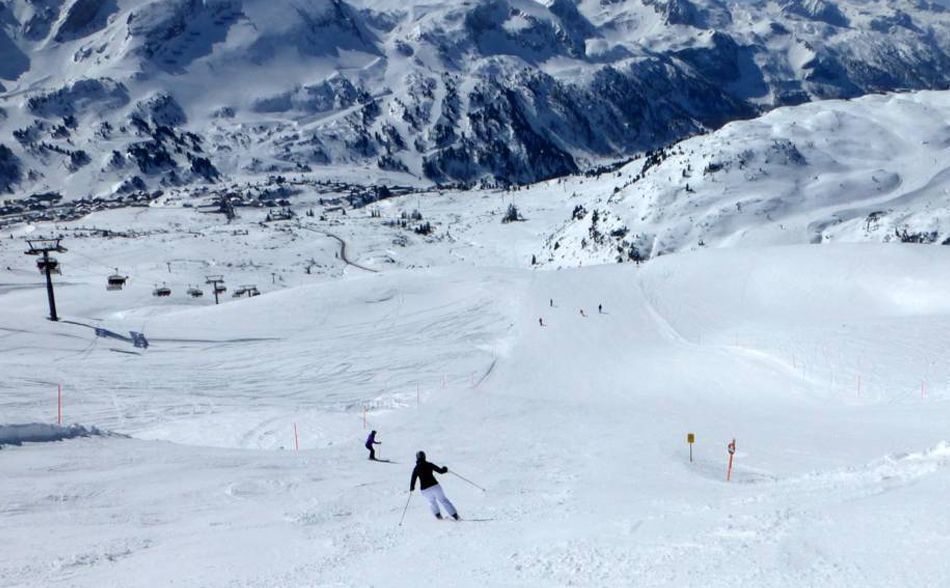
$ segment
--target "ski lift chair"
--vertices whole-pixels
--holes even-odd
[[[127,276],[123,276],[118,273],[118,269],[116,269],[116,274],[110,275],[107,279],[107,291],[113,291],[122,290],[128,278]]]
[[[59,263],[55,258],[49,256],[48,261],[45,259],[37,259],[37,266],[40,273],[45,274],[47,270],[47,264],[50,273],[61,274]]]

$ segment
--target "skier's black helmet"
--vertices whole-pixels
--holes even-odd
[[[417,462],[425,461],[426,460],[426,456],[424,452],[425,451],[418,451],[416,454],[416,458]]]

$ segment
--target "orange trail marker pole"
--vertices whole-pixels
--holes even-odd
[[[689,446],[689,457],[691,463],[693,460],[693,444],[695,440],[695,435],[692,433],[688,433],[687,437],[687,441]]]
[[[57,402],[58,400],[57,422],[58,425],[62,425],[62,386],[60,383],[58,386],[58,395]]]
[[[295,421],[293,425],[294,429],[295,451],[299,451],[299,439],[298,430],[296,422]]]
[[[736,448],[736,442],[734,438],[728,445],[727,448],[729,455],[728,467],[727,472],[727,482],[731,480],[731,475],[733,467],[733,461],[734,455]]]

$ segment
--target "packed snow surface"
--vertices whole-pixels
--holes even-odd
[[[0,555],[0,586],[665,586],[950,586],[950,510],[945,507],[950,478],[950,366],[943,359],[950,342],[950,248],[943,247],[944,176],[927,162],[944,160],[941,95],[907,98],[870,98],[851,108],[842,103],[779,112],[745,126],[764,145],[779,122],[798,117],[800,164],[787,145],[761,166],[770,184],[748,178],[729,147],[733,126],[664,154],[635,183],[613,190],[643,169],[644,160],[598,178],[570,178],[516,191],[429,192],[390,198],[358,210],[305,191],[293,198],[294,219],[268,222],[269,209],[242,207],[234,220],[197,211],[187,195],[171,194],[142,207],[102,211],[73,222],[6,225],[0,244],[0,519],[6,540]],[[778,191],[801,180],[802,188],[785,193],[789,207],[674,231],[688,207]],[[439,479],[464,521],[437,521],[408,483],[416,450],[451,470]],[[23,238],[63,235],[55,286],[60,322],[47,321],[46,287]],[[888,158],[881,144],[898,139],[877,127],[858,143],[854,111],[900,120],[914,125],[895,146],[916,153]],[[887,233],[917,234],[926,215],[934,215],[935,239],[911,243],[857,243],[860,232],[892,221]],[[652,253],[641,263],[614,264],[617,243],[597,242],[591,229],[614,240],[652,233]],[[860,208],[866,195],[887,205],[871,222],[862,211],[813,240],[812,221]],[[672,197],[684,165],[709,165],[699,156],[719,148],[723,166]],[[882,192],[872,191],[859,154],[876,152]],[[363,441],[377,429],[382,464],[368,461]],[[205,278],[222,274],[228,288],[216,306]],[[106,291],[106,278],[116,272],[129,278],[121,291]],[[642,221],[641,202],[669,201]],[[727,482],[727,444],[735,438],[734,470]],[[64,426],[56,428],[58,386],[62,386]],[[525,220],[500,222],[511,203]],[[150,347],[134,347],[129,332],[144,333]],[[856,191],[839,174],[850,174],[868,190]],[[236,299],[253,286],[263,295]],[[687,433],[696,435],[691,462]],[[152,296],[164,284],[171,296]]]
[[[950,473],[946,422],[950,369],[941,359],[950,337],[950,253],[945,248],[903,245],[806,246],[712,251],[662,257],[646,263],[544,271],[481,264],[368,272],[349,267],[340,279],[323,279],[219,305],[153,300],[146,286],[108,293],[78,244],[58,288],[63,323],[46,322],[43,286],[32,279],[5,284],[0,307],[3,422],[50,422],[56,415],[56,384],[63,383],[65,420],[127,434],[3,448],[0,514],[9,541],[0,560],[0,582],[5,586],[264,586],[555,585],[838,586],[944,585],[949,581],[950,513],[944,506]],[[485,493],[449,473],[440,479],[466,522],[436,521],[415,493],[400,527],[414,452],[418,450],[485,488]],[[104,338],[79,322],[147,333],[149,350]],[[370,463],[361,444],[369,428],[378,429],[384,463]],[[161,254],[152,239],[128,242],[127,261]],[[737,439],[732,482],[726,482],[727,443]],[[4,264],[21,253],[4,241]],[[685,435],[697,435],[691,463]]]

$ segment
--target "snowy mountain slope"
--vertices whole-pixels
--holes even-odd
[[[11,205],[3,223],[6,227],[20,219],[59,218],[70,234],[89,235],[83,215],[100,206],[148,206],[156,215],[97,215],[97,226],[120,235],[165,234],[169,227],[196,225],[193,245],[215,249],[228,242],[233,247],[225,258],[206,260],[189,279],[149,272],[148,286],[172,278],[183,288],[222,264],[243,269],[263,237],[281,236],[282,247],[299,258],[287,268],[276,267],[277,277],[295,282],[306,268],[315,275],[338,276],[341,269],[327,232],[362,245],[357,261],[375,268],[439,266],[490,254],[509,265],[559,267],[644,260],[668,253],[699,248],[864,241],[942,244],[950,239],[946,193],[949,105],[947,92],[924,92],[825,102],[777,109],[758,119],[733,123],[718,131],[651,152],[624,165],[513,189],[441,190],[408,187],[387,195],[365,184],[368,172],[350,171],[351,184],[317,182],[303,174],[243,183],[224,183],[212,189],[174,188],[149,201],[66,204],[46,201],[45,195],[28,200],[29,210]],[[204,214],[220,210],[222,200],[232,202],[235,219],[223,227],[224,215]],[[513,204],[525,222],[501,222]],[[287,222],[271,218],[278,210],[293,215]],[[315,238],[320,244],[320,252],[309,249]],[[242,230],[259,237],[241,237]]]
[[[950,324],[947,217],[948,92],[918,92],[782,108],[648,154],[622,166],[512,189],[399,191],[395,196],[348,184],[313,183],[319,173],[271,177],[257,133],[279,135],[293,112],[296,146],[311,141],[301,129],[329,127],[360,113],[368,92],[378,105],[399,97],[330,68],[318,84],[202,89],[195,67],[244,69],[247,54],[261,55],[261,79],[285,67],[346,59],[357,71],[391,81],[387,33],[409,17],[335,2],[308,4],[300,28],[266,20],[265,4],[240,3],[256,20],[228,12],[238,2],[157,4],[138,14],[164,33],[140,36],[100,53],[101,77],[72,80],[57,92],[8,94],[3,120],[20,123],[28,109],[52,121],[18,133],[78,169],[61,177],[81,187],[122,180],[127,157],[150,171],[129,192],[165,184],[163,193],[136,205],[54,222],[5,220],[0,245],[0,455],[0,523],[12,539],[0,558],[0,586],[408,586],[420,583],[468,586],[665,586],[948,585],[946,492],[950,462],[946,428],[950,371],[943,361]],[[478,28],[484,52],[499,46],[552,75],[569,75],[593,35],[646,33],[660,52],[669,19],[720,19],[783,9],[794,26],[826,28],[818,2],[731,5],[670,0],[651,3],[528,3],[460,5],[449,19],[444,3],[415,2],[411,17],[450,39]],[[17,20],[46,9],[32,42],[53,54],[79,39],[108,34],[130,2],[15,3]],[[407,486],[413,454],[420,449],[452,471],[440,479],[466,522],[436,521]],[[62,274],[54,276],[61,323],[46,321],[45,287],[23,238],[63,235]],[[108,174],[81,162],[79,138],[93,135],[111,150]],[[16,187],[31,180],[22,151],[0,150],[0,174]],[[702,33],[702,44],[674,49],[711,72],[699,47],[729,48],[726,36]],[[95,328],[144,332],[152,344],[147,350],[95,335]],[[428,117],[444,118],[449,92],[418,77],[412,83],[432,96]],[[362,442],[369,429],[379,429],[385,463],[366,462]],[[373,183],[380,171],[358,166],[334,171],[353,183]],[[354,43],[336,56],[318,32],[328,26]],[[182,30],[220,27],[221,39],[209,47]],[[755,76],[743,67],[731,92],[753,96]],[[216,307],[205,280],[223,274],[229,289]],[[114,71],[151,53],[158,61],[122,79]],[[116,271],[131,277],[123,291],[105,291],[105,278]],[[737,439],[736,469],[726,483],[726,442]],[[840,5],[850,24],[878,4]],[[64,428],[53,428],[59,384],[64,392]],[[242,93],[244,106],[222,107],[215,96]],[[811,50],[787,45],[789,58],[807,64]],[[244,149],[212,154],[226,134]],[[202,112],[215,111],[215,138],[207,138]],[[538,57],[553,37],[563,44],[556,57]],[[494,114],[478,120],[490,134],[501,132]],[[38,217],[55,195],[29,199]],[[284,35],[296,44],[291,57],[280,52]],[[21,430],[43,433],[17,447]],[[505,71],[497,54],[483,71]],[[163,283],[173,291],[167,299],[152,295]],[[684,436],[697,434],[691,462]],[[242,169],[240,182],[214,176]],[[253,286],[261,297],[231,296]],[[109,128],[87,124],[115,115]]]
[[[76,196],[148,190],[277,172],[303,172],[325,166],[365,166],[439,182],[525,182],[569,173],[596,163],[641,152],[779,105],[892,90],[947,87],[950,16],[940,5],[926,2],[788,0],[760,3],[701,0],[572,1],[486,0],[463,4],[418,0],[410,3],[324,0],[300,4],[251,0],[117,0],[47,1],[5,0],[0,6],[0,146],[0,188],[22,195],[53,190]],[[157,101],[177,116],[150,118]]]
[[[348,186],[312,185],[287,198],[294,218],[275,221],[273,207],[236,206],[234,219],[206,212],[216,193],[173,189],[147,206],[100,211],[72,221],[7,224],[0,246],[0,452],[6,484],[0,485],[0,519],[14,540],[0,559],[3,586],[306,585],[416,585],[422,577],[438,585],[591,586],[663,586],[942,585],[950,582],[943,498],[950,475],[946,427],[950,370],[940,359],[948,345],[950,275],[944,237],[947,93],[925,92],[786,107],[655,153],[610,172],[562,178],[519,189],[418,191],[355,207],[346,200]],[[418,494],[407,495],[412,456],[418,451],[487,489],[483,492],[450,473],[440,480],[467,522],[435,521]],[[61,322],[47,322],[44,284],[22,239],[62,233],[61,274],[54,277]],[[11,447],[9,431],[55,422],[58,384],[63,384],[64,422],[101,435]],[[95,336],[93,327],[146,333],[149,349]],[[368,463],[361,445],[369,429],[379,430],[384,463]],[[907,243],[929,217],[937,233],[932,246]],[[215,307],[205,278],[222,274],[229,289]],[[165,121],[181,115],[160,99],[144,114]],[[732,480],[725,482],[726,442],[738,444]],[[105,278],[117,270],[130,282],[119,292],[105,290]],[[646,254],[641,265],[614,263],[634,245]],[[231,296],[243,285],[263,292],[251,299]],[[684,434],[698,435],[690,463]],[[524,220],[501,222],[511,204]],[[300,187],[293,176],[266,189]],[[167,299],[152,294],[163,283],[173,291]],[[197,284],[205,296],[190,299],[185,290]]]
[[[474,267],[362,272],[219,306],[152,300],[146,288],[105,292],[98,263],[122,254],[131,267],[155,266],[158,242],[171,256],[202,241],[147,235],[123,248],[112,240],[74,242],[59,290],[63,311],[116,327],[145,326],[154,346],[140,356],[112,352],[79,326],[41,321],[45,302],[35,278],[7,273],[0,306],[2,385],[0,405],[5,420],[48,421],[55,412],[55,381],[64,380],[66,421],[100,426],[135,438],[96,438],[2,448],[6,484],[0,487],[4,526],[16,538],[0,562],[4,585],[144,586],[177,582],[201,585],[415,585],[420,577],[451,585],[623,585],[633,576],[643,585],[763,586],[946,583],[950,570],[938,553],[947,547],[941,497],[950,474],[945,426],[950,374],[937,359],[947,344],[947,249],[899,245],[863,245],[710,251],[662,257],[644,266],[618,265],[551,272],[501,268],[491,249],[506,246],[488,232]],[[464,517],[485,521],[456,523],[433,521],[416,494],[400,527],[412,454],[422,447],[433,460],[486,487],[485,494],[449,473],[441,481]],[[369,464],[362,449],[364,403],[369,403],[368,425],[381,431],[383,455],[397,464]],[[281,248],[256,250],[258,283],[289,256]],[[732,483],[725,483],[726,443],[735,436],[738,446]],[[23,255],[4,238],[0,250],[5,264]],[[685,432],[698,433],[693,464],[688,461]],[[51,368],[35,348],[49,349],[56,359]],[[296,422],[302,450],[290,452]],[[910,555],[900,562],[886,555],[904,549]],[[848,279],[828,279],[845,267]]]
[[[561,265],[646,258],[684,249],[759,244],[847,242],[856,241],[946,243],[950,237],[950,215],[946,194],[950,109],[946,92],[867,97],[852,101],[833,101],[776,110],[756,120],[733,123],[716,132],[697,137],[639,159],[618,170],[592,178],[574,178],[529,189],[525,197],[529,202],[546,190],[570,194],[574,206],[560,228],[553,231],[538,258],[545,263]]]

